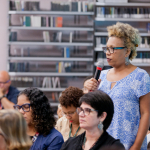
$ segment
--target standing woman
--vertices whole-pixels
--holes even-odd
[[[30,150],[59,150],[61,147],[63,143],[63,138],[61,134],[54,128],[55,122],[54,115],[50,106],[49,102],[47,98],[43,93],[43,92],[36,88],[28,88],[19,93],[17,101],[17,105],[14,105],[14,108],[20,111],[25,119],[27,123],[28,128],[27,130],[27,134],[31,137],[32,137],[33,144]]]
[[[109,38],[106,47],[103,47],[103,51],[106,53],[106,57],[109,65],[113,67],[112,69],[102,71],[99,82],[98,82],[93,78],[87,81],[85,86],[89,91],[92,90],[98,89],[102,90],[108,94],[112,99],[114,103],[115,113],[111,124],[107,131],[111,135],[115,138],[119,138],[127,150],[147,150],[146,134],[149,126],[150,108],[150,81],[148,73],[144,70],[131,64],[129,60],[131,60],[137,56],[136,48],[140,43],[140,36],[137,29],[134,28],[128,24],[118,23],[115,25],[107,27]]]

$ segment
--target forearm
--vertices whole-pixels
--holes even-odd
[[[2,107],[3,105],[4,109],[13,109],[13,105],[15,104],[10,101],[5,97],[1,99]]]
[[[134,144],[134,146],[138,148],[139,150],[141,148],[143,141],[147,133],[149,125],[149,115],[150,117],[149,113],[145,113],[141,115],[141,117],[138,131]]]

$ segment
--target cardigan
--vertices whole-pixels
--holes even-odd
[[[106,146],[114,146],[118,149],[116,150],[125,150],[125,149],[122,143],[119,142],[121,141],[117,139],[117,140],[115,139],[111,136],[105,131],[103,133],[97,141],[89,150],[101,150],[101,148],[104,148]],[[76,137],[71,137],[62,145],[61,150],[82,150],[82,147],[85,135],[85,132],[80,135]]]

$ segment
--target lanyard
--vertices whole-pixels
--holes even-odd
[[[39,134],[38,132],[33,136],[32,140],[33,144],[35,142]]]
[[[70,127],[69,138],[71,137],[72,125],[72,123]],[[80,128],[80,126],[79,126],[76,132],[73,137],[75,137]]]

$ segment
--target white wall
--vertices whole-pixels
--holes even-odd
[[[7,16],[8,12],[8,0],[0,0],[1,1],[0,10],[0,70],[7,70],[7,63],[8,49],[7,45],[8,39],[8,15]]]

